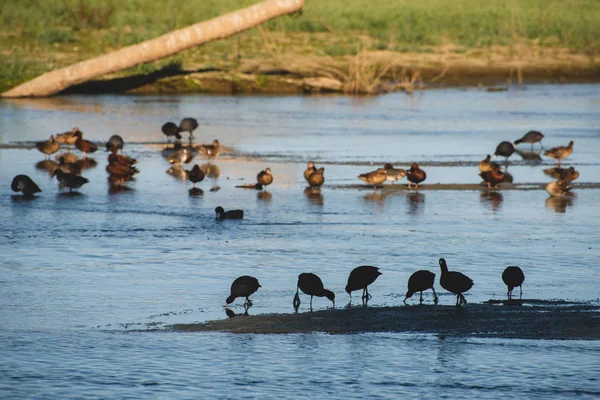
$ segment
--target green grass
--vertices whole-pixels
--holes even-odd
[[[408,48],[430,51],[429,47],[449,43],[468,48],[532,43],[552,47],[565,47],[580,51],[597,52],[600,47],[600,0],[429,0],[306,0],[303,14],[283,17],[265,24],[267,32],[290,36],[289,40],[278,42],[282,50],[305,54],[340,56],[355,54],[359,51]],[[147,39],[258,2],[254,0],[6,0],[0,9],[0,91],[37,73],[74,62]],[[259,35],[254,29],[242,35],[240,40],[231,38],[186,51],[183,55],[184,60],[202,63],[226,63],[234,58],[239,41],[242,58],[257,58],[269,56]],[[371,39],[356,44],[357,35]],[[303,34],[305,39],[296,37]]]

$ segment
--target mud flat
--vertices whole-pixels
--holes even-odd
[[[292,314],[240,315],[233,318],[196,324],[179,324],[170,326],[168,330],[191,332],[216,332],[275,334],[324,332],[322,333],[341,334],[367,332],[379,332],[430,333],[455,336],[490,337],[504,338],[537,339],[600,340],[600,307],[581,303],[530,301],[524,300],[524,306],[505,306],[494,304],[471,304],[459,309],[452,306],[441,306],[421,305],[393,307],[362,307],[342,308]]]

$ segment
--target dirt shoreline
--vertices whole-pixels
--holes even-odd
[[[358,306],[309,312],[304,307],[299,314],[278,314],[244,315],[222,320],[211,321],[204,323],[180,324],[169,326],[166,330],[184,332],[217,332],[270,334],[315,333],[343,334],[369,332],[422,333],[469,337],[563,340],[600,340],[600,307],[579,303],[529,301],[530,305],[518,306],[505,306],[490,304],[470,304],[458,309],[453,306],[416,305],[393,307],[366,307]]]

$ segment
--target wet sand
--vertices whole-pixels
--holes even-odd
[[[600,307],[579,303],[532,301],[524,300],[524,306],[506,306],[490,304],[469,304],[461,308],[450,306],[416,305],[393,307],[362,307],[342,308],[292,314],[239,315],[232,318],[196,324],[177,324],[169,326],[169,330],[184,332],[215,332],[274,334],[305,333],[320,332],[334,334],[341,334],[367,332],[430,333],[453,336],[472,337],[566,340],[600,340]]]

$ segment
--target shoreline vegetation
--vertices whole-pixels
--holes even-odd
[[[600,11],[595,0],[578,0],[574,3],[551,0],[488,1],[468,0],[426,0],[419,2],[392,2],[381,0],[328,1],[306,0],[302,13],[279,18],[244,33],[200,46],[152,63],[145,64],[71,88],[68,93],[175,93],[278,94],[324,93],[373,94],[391,91],[406,91],[447,86],[487,86],[490,91],[503,89],[510,84],[548,82],[600,82],[600,24]],[[132,0],[124,3],[96,0],[47,0],[42,8],[36,0],[8,2],[0,11],[1,24],[0,31],[0,91],[4,91],[46,72],[81,61],[256,3],[252,0],[203,1],[197,4],[178,0]]]

